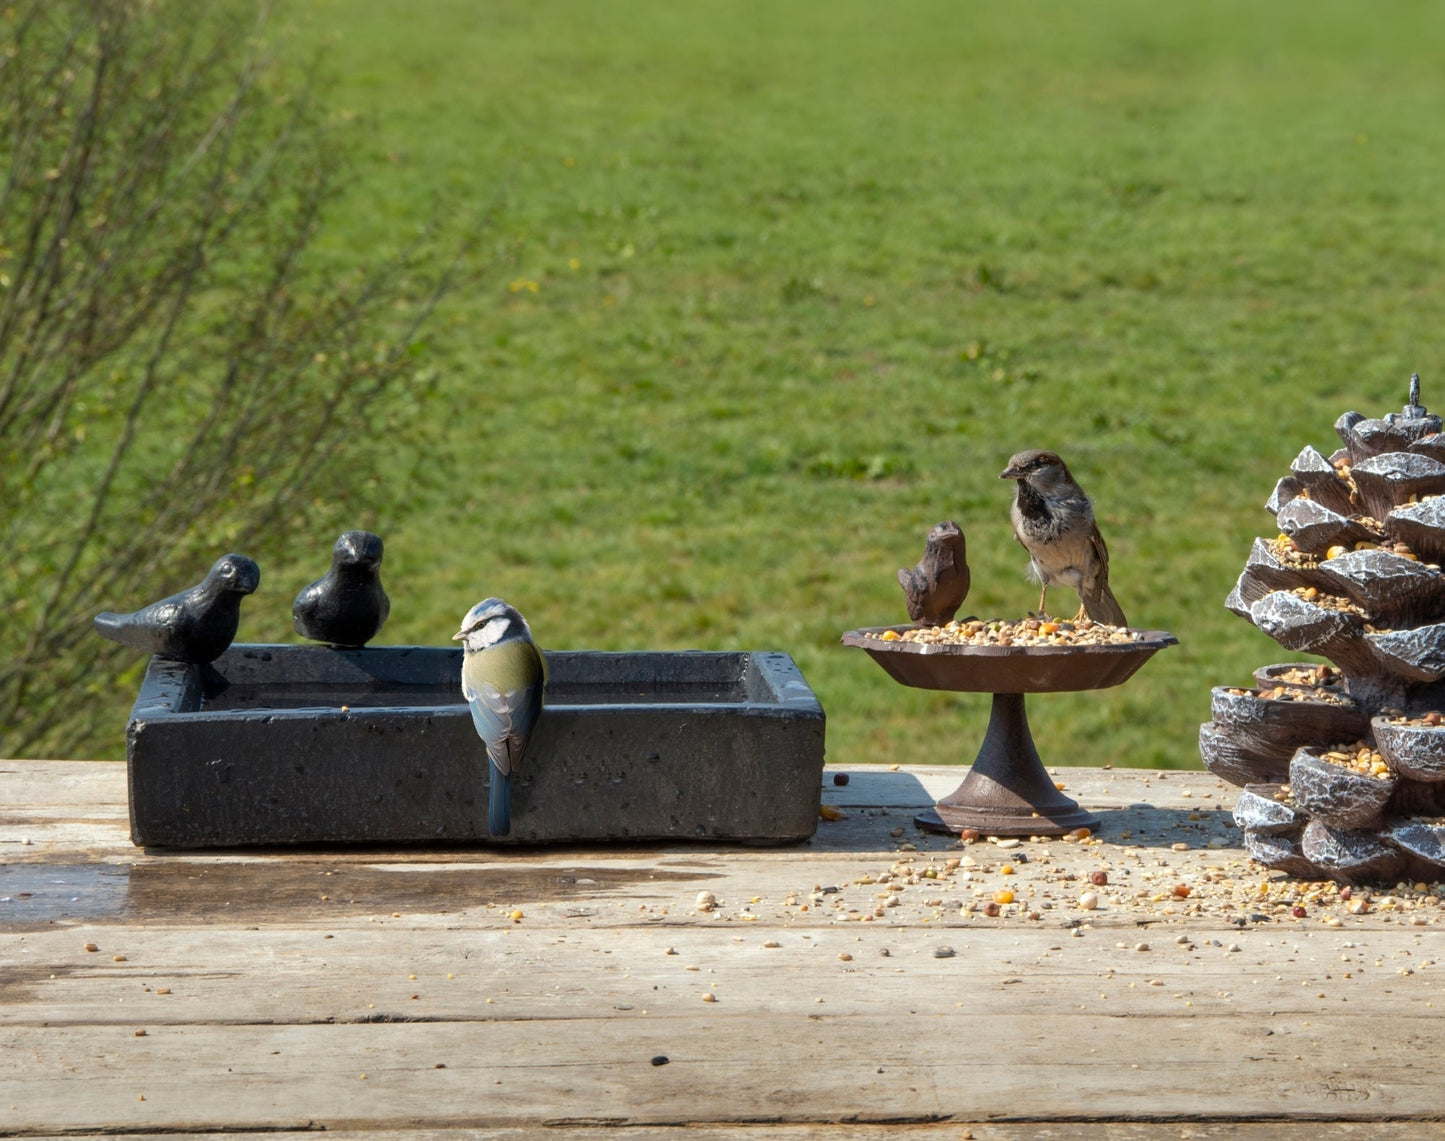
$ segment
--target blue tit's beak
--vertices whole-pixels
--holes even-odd
[[[464,632],[460,631],[452,636],[451,640],[463,640],[465,636]]]

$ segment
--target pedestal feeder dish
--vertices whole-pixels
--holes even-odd
[[[1250,688],[1217,687],[1213,692],[1211,721],[1200,727],[1200,754],[1210,771],[1245,788],[1234,810],[1250,855],[1269,867],[1302,877],[1360,884],[1395,879],[1437,880],[1445,871],[1445,729],[1445,571],[1445,442],[1441,418],[1420,405],[1419,377],[1412,377],[1408,405],[1378,420],[1348,411],[1334,424],[1343,446],[1327,457],[1311,446],[1303,448],[1266,503],[1280,530],[1276,539],[1256,539],[1226,606],[1291,651],[1320,655],[1333,664],[1285,663],[1259,669]]]
[[[461,649],[399,646],[359,648],[235,644],[208,665],[152,658],[126,731],[132,836],[137,844],[176,848],[322,843],[486,842],[489,764],[460,690]],[[824,747],[824,711],[788,654],[769,652],[550,652],[546,701],[523,770],[513,778],[511,834],[505,844],[586,841],[701,840],[773,844],[804,840],[816,830]]]
[[[1110,688],[1126,681],[1158,650],[1178,643],[1172,635],[1158,631],[1137,633],[1132,641],[1100,645],[990,646],[884,640],[887,632],[899,635],[918,626],[851,629],[842,636],[842,644],[862,649],[899,683],[917,688],[993,694],[990,721],[977,756],[960,787],[914,820],[926,830],[957,834],[967,829],[994,836],[1063,835],[1080,828],[1098,829],[1099,819],[1058,790],[1044,766],[1031,735],[1025,708],[1025,695]]]

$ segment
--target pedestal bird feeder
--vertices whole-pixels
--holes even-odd
[[[843,644],[863,649],[899,683],[920,688],[993,694],[990,718],[981,747],[960,787],[914,820],[926,830],[957,834],[967,829],[994,836],[1064,835],[1079,828],[1099,829],[1100,821],[1060,791],[1047,773],[1032,737],[1025,709],[1025,695],[1100,689],[1121,685],[1160,649],[1178,642],[1165,632],[1122,631],[1118,641],[1097,644],[979,645],[907,640],[902,636],[918,625],[854,629],[843,634]]]
[[[1275,539],[1257,538],[1226,606],[1291,651],[1317,655],[1329,661],[1262,666],[1249,688],[1214,688],[1211,720],[1200,728],[1203,763],[1215,774],[1244,787],[1234,812],[1250,855],[1265,866],[1303,877],[1354,884],[1445,876],[1445,578],[1445,445],[1441,418],[1421,407],[1418,377],[1412,377],[1408,405],[1378,420],[1347,411],[1334,426],[1344,445],[1329,456],[1307,445],[1265,503],[1279,526]]]

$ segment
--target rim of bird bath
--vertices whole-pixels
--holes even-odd
[[[1132,631],[1133,641],[1092,645],[988,646],[882,640],[888,630],[899,635],[922,627],[910,624],[861,628],[843,633],[842,644],[862,649],[899,683],[917,688],[993,694],[989,722],[977,756],[959,788],[913,819],[924,830],[954,834],[973,829],[986,836],[1063,835],[1080,828],[1099,829],[1100,820],[1061,792],[1046,770],[1032,738],[1025,707],[1025,695],[1110,688],[1123,683],[1159,650],[1178,643],[1178,639],[1165,631]]]

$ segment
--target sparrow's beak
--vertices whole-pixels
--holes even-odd
[[[1001,472],[999,478],[1008,479],[1017,479],[1022,478],[1026,473],[1022,470],[1010,465]]]

